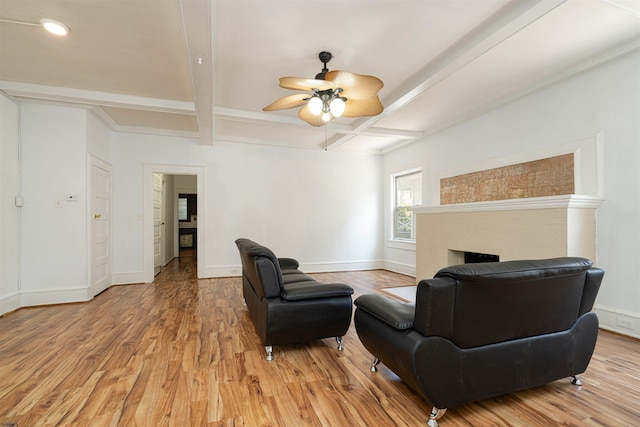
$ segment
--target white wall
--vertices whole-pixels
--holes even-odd
[[[109,128],[89,110],[31,103],[18,104],[0,95],[0,158],[2,174],[0,180],[0,236],[0,314],[24,306],[89,300],[88,257],[88,182],[87,167],[89,154],[106,161],[110,159]],[[15,207],[15,196],[23,196],[24,207]],[[75,201],[66,201],[68,195],[77,196]]]
[[[382,263],[381,192],[381,156],[279,148],[217,142],[214,147],[199,145],[190,140],[168,137],[114,133],[112,137],[112,158],[114,182],[114,281],[144,280],[143,168],[145,164],[159,165],[157,170],[162,170],[162,165],[185,165],[202,167],[204,171],[204,194],[199,194],[198,206],[203,212],[198,217],[198,229],[203,228],[206,234],[198,243],[205,246],[198,254],[198,264],[203,263],[205,277],[240,274],[240,262],[234,240],[246,236],[270,247],[278,255],[298,258],[306,271],[325,271],[380,267]]]
[[[86,116],[86,127],[87,133],[86,138],[87,152],[96,157],[108,163],[110,160],[110,130],[104,122],[92,113],[88,112]]]
[[[601,322],[605,327],[640,337],[640,167],[640,52],[636,51],[555,84],[474,119],[429,136],[423,140],[385,155],[385,172],[411,162],[422,162],[427,170],[426,190],[428,195],[436,195],[433,178],[448,170],[475,164],[512,154],[544,149],[599,134],[603,145],[603,204],[597,209],[597,265],[605,270],[605,277],[597,301],[597,307]],[[620,329],[616,324],[619,317],[633,320],[635,330]],[[394,261],[397,257],[392,248],[385,248],[385,260]],[[426,197],[430,204],[437,204],[437,199]]]
[[[19,250],[20,208],[15,206],[15,197],[20,194],[19,159],[19,109],[17,104],[0,94],[0,247],[0,315],[20,307],[19,280]]]
[[[86,256],[87,244],[87,111],[82,109],[27,103],[22,103],[21,108],[22,171],[22,191],[25,206],[21,208],[22,239],[21,244],[21,302],[22,306],[88,300],[87,260]],[[77,201],[65,201],[65,195],[77,195]]]
[[[197,181],[195,176],[185,175],[176,175],[174,181],[174,186],[176,195],[180,193],[187,194],[197,194]]]

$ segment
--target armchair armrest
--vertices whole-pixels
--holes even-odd
[[[299,263],[296,259],[290,258],[278,258],[278,261],[281,269],[296,269],[299,267]]]
[[[392,327],[398,330],[405,330],[413,327],[415,314],[415,306],[397,301],[385,296],[374,294],[367,294],[359,297],[354,302],[356,307],[377,318]]]
[[[299,282],[285,285],[281,291],[281,297],[288,301],[295,301],[322,298],[326,298],[338,296],[349,296],[353,294],[353,290],[349,285],[338,283],[334,283],[330,284],[314,282]]]

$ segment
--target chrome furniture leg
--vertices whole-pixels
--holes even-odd
[[[268,345],[270,346],[265,346],[265,347],[267,354],[266,360],[268,361],[272,361],[274,359],[273,352],[273,346]]]
[[[374,361],[373,359],[372,364],[370,370],[372,372],[377,372],[377,366],[380,362],[378,358],[374,358]]]
[[[336,341],[338,345],[337,349],[340,351],[343,351],[344,347],[343,346],[342,337],[336,337]]]
[[[433,407],[428,420],[427,425],[430,427],[438,427],[438,423],[437,420],[443,416],[446,412],[447,410],[446,408],[442,409],[434,407]]]
[[[582,386],[582,382],[578,375],[572,375],[573,381],[572,379],[572,384],[576,385],[577,386]]]

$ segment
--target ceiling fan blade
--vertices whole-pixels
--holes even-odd
[[[372,76],[353,73],[346,71],[335,70],[327,72],[325,79],[333,82],[338,87],[344,89],[341,95],[349,99],[367,99],[375,97],[384,85],[382,81],[376,77]]]
[[[263,111],[272,111],[277,110],[288,109],[298,107],[304,105],[307,101],[310,96],[309,94],[303,94],[296,94],[283,97],[278,99],[269,105],[263,108]]]
[[[283,77],[279,79],[279,86],[287,89],[300,90],[311,90],[316,89],[320,91],[324,90],[333,89],[337,86],[332,81],[303,78],[293,77]]]
[[[377,95],[375,97],[367,99],[360,99],[348,98],[345,104],[345,110],[342,117],[351,117],[349,118],[368,116],[374,116],[380,114],[384,109],[384,108]]]
[[[316,116],[310,112],[308,106],[304,106],[306,107],[301,108],[298,114],[299,118],[305,121],[312,126],[319,127],[327,124],[322,120],[321,115]]]

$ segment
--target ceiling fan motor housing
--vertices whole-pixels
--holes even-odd
[[[323,67],[322,71],[315,76],[315,79],[320,80],[325,80],[325,76],[328,71],[329,71],[326,66],[327,63],[332,59],[332,55],[331,53],[326,51],[323,51],[319,53],[319,58],[322,63],[323,63]]]
[[[332,59],[332,55],[330,52],[324,51],[319,53],[319,58],[322,63],[325,64],[325,68],[327,63]]]

